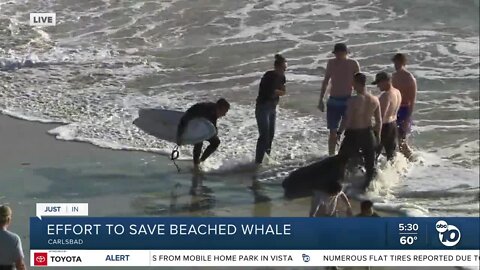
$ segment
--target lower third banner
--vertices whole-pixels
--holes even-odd
[[[56,217],[54,218],[30,218],[30,230],[31,266],[118,266],[122,265],[141,266],[388,266],[394,265],[411,266],[478,266],[480,218],[203,218],[183,217],[161,218],[138,218]]]

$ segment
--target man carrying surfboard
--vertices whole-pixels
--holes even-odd
[[[183,145],[181,138],[187,126],[189,121],[198,118],[204,118],[208,120],[217,128],[217,122],[218,118],[225,116],[229,109],[230,105],[226,99],[222,98],[215,103],[211,102],[198,103],[189,108],[182,117],[178,126],[177,135],[177,145]],[[206,160],[216,150],[221,142],[216,134],[208,140],[209,145],[202,154],[203,141],[194,145],[193,154],[193,158],[195,169],[198,169],[198,165],[202,162]]]
[[[285,84],[286,83],[285,72],[287,67],[286,60],[283,56],[276,54],[275,56],[274,69],[266,72],[263,76],[260,82],[258,96],[256,102],[255,113],[259,134],[256,147],[255,164],[260,165],[263,161],[264,155],[266,154],[270,155],[273,140],[275,132],[276,112],[276,108],[279,101],[279,97],[285,95],[286,91]]]

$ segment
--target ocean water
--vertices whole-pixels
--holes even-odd
[[[201,1],[179,0],[160,1],[114,0],[65,1],[0,0],[0,112],[31,121],[63,123],[60,127],[50,131],[57,139],[83,141],[105,148],[148,151],[168,155],[174,145],[160,141],[143,133],[132,124],[139,108],[156,107],[171,109],[185,109],[199,101],[212,101],[225,96],[233,105],[227,116],[219,121],[221,147],[205,165],[205,170],[216,177],[224,176],[226,181],[252,161],[258,133],[254,116],[254,104],[261,75],[272,66],[274,53],[281,53],[288,59],[287,84],[288,94],[280,103],[273,157],[274,161],[257,177],[277,188],[272,190],[281,198],[281,180],[292,170],[311,160],[326,155],[327,134],[325,116],[316,109],[325,65],[335,42],[347,42],[352,54],[372,80],[375,73],[382,70],[393,72],[389,58],[399,51],[409,55],[409,68],[417,78],[419,91],[412,142],[419,161],[409,164],[401,156],[393,166],[380,164],[380,172],[371,194],[379,208],[409,215],[458,216],[479,215],[479,0],[452,1],[444,0],[341,0],[337,1],[291,0],[207,0]],[[30,12],[56,12],[57,25],[53,27],[32,27],[28,25]],[[191,147],[182,147],[182,158],[191,158]]]

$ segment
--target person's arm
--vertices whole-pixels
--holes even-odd
[[[276,89],[275,91],[275,95],[279,97],[282,96],[284,96],[286,93],[286,89],[284,85],[279,89]]]
[[[283,87],[280,88],[282,89],[276,89],[275,91],[275,95],[279,97],[282,96],[284,96],[286,94],[286,90],[284,85]]]
[[[380,141],[380,137],[382,125],[382,116],[380,110],[380,104],[378,98],[375,97],[376,108],[374,113],[375,121],[375,125],[374,130],[376,134],[375,134],[377,137],[377,143],[381,142]]]
[[[26,270],[26,268],[23,258],[20,259],[19,259],[15,262],[15,266],[17,270]]]
[[[361,72],[360,66],[358,62],[359,61],[354,60],[354,75],[357,73]]]
[[[352,101],[352,98],[350,98],[347,102],[346,112],[345,113],[345,117],[342,117],[342,119],[338,130],[337,131],[337,140],[341,138],[340,137],[348,126],[349,126],[349,122],[351,118],[352,120],[353,108],[352,110],[353,106],[351,105]]]
[[[182,144],[181,138],[189,121],[193,119],[195,116],[194,112],[196,107],[195,106],[197,105],[195,105],[188,109],[182,117],[178,126],[177,131],[177,137],[176,135],[177,144],[180,145]]]
[[[286,89],[285,85],[286,81],[284,74],[281,79],[282,80],[281,85],[278,89],[275,89],[275,95],[279,97],[282,96],[284,96],[286,93]]]
[[[181,139],[187,125],[189,120],[190,120],[189,117],[184,117],[189,115],[185,114],[180,121],[180,122],[177,129],[177,133],[176,137],[177,145],[182,145],[182,143]]]
[[[380,105],[381,117],[383,119],[385,119],[385,117],[389,108],[390,104],[387,99],[385,94],[382,94],[379,98]]]
[[[25,270],[26,268],[24,261],[24,257],[23,250],[20,238],[18,237],[17,236],[16,254],[15,253],[16,257],[15,266],[17,270]]]
[[[320,96],[319,103],[319,108],[323,113],[324,109],[324,98],[327,88],[328,85],[331,78],[331,66],[330,61],[328,61],[325,73],[325,75],[324,79],[322,83]]]
[[[409,94],[409,98],[410,98],[409,102],[410,104],[408,112],[408,118],[406,119],[410,119],[414,109],[416,101],[417,91],[417,83],[415,78],[411,74],[411,84]]]

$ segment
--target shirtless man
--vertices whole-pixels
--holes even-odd
[[[345,137],[339,151],[339,155],[345,155],[351,157],[357,154],[360,149],[364,159],[366,173],[366,181],[364,187],[364,191],[368,188],[375,175],[375,163],[378,138],[376,134],[381,134],[382,120],[380,109],[380,104],[378,98],[367,92],[366,85],[366,76],[362,73],[355,73],[353,85],[357,95],[348,100],[347,105],[346,113],[339,130],[339,137],[345,129]],[[372,129],[372,118],[375,118],[375,125]]]
[[[412,74],[405,68],[407,61],[405,54],[398,53],[392,58],[396,71],[392,76],[392,81],[393,87],[397,88],[400,91],[402,98],[401,106],[398,112],[397,121],[399,132],[399,140],[400,144],[399,149],[407,158],[411,158],[412,154],[412,151],[407,143],[407,136],[410,131],[412,120],[412,115],[416,99],[417,91],[417,85],[416,80]]]
[[[384,72],[381,72],[376,75],[375,81],[371,84],[377,85],[382,93],[379,98],[383,125],[381,129],[380,144],[377,150],[377,157],[379,156],[384,147],[387,158],[390,161],[394,159],[397,143],[398,134],[397,127],[397,115],[402,99],[401,94],[398,89],[397,89],[392,86],[391,79],[388,73]]]
[[[361,71],[358,62],[355,60],[348,58],[348,51],[347,46],[343,43],[339,43],[334,46],[333,54],[335,54],[335,58],[328,61],[326,69],[325,76],[322,86],[318,107],[323,113],[325,110],[324,98],[329,82],[331,83],[329,98],[327,104],[327,127],[330,131],[328,144],[330,157],[334,155],[337,141],[337,132],[340,122],[345,114],[347,100],[350,98],[353,88],[353,75]]]

